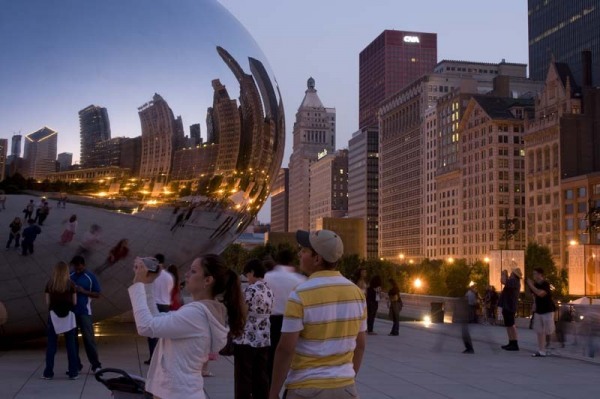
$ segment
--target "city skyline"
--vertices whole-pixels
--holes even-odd
[[[510,62],[527,63],[527,5],[525,1],[510,8],[500,4],[484,4],[471,0],[450,4],[436,4],[437,13],[430,13],[431,2],[412,3],[388,1],[381,1],[366,7],[359,1],[317,3],[313,1],[285,4],[271,0],[261,0],[258,5],[236,0],[220,0],[222,4],[245,26],[268,57],[281,89],[288,121],[292,121],[300,102],[306,79],[312,75],[319,84],[319,93],[324,103],[336,108],[339,116],[338,127],[338,148],[346,148],[351,135],[358,128],[358,53],[385,29],[413,30],[438,33],[438,59],[461,59],[491,62],[498,62],[503,58]],[[109,103],[88,94],[74,103],[70,120],[49,120],[38,115],[25,117],[12,111],[34,91],[36,82],[30,82],[22,88],[6,83],[7,91],[15,94],[0,99],[0,137],[10,139],[14,131],[27,134],[47,125],[59,132],[59,151],[74,153],[74,162],[79,159],[79,127],[77,111],[90,104],[100,104],[109,110],[113,136],[135,137],[142,134],[135,107],[154,93],[147,90],[133,98],[134,91],[128,90],[147,77],[148,72],[140,70],[138,78],[128,83],[112,71],[106,76],[101,76],[99,84],[106,84],[106,79],[112,76],[116,79],[108,88],[118,88],[131,105],[128,109],[123,102]],[[206,116],[201,105],[185,103],[186,97],[178,94],[186,89],[176,78],[167,73],[158,80],[176,80],[171,91],[156,87],[153,91],[162,92],[181,116],[188,135],[188,125],[204,121]],[[139,61],[127,62],[131,58],[141,56],[150,45],[145,40],[133,54],[124,54],[127,42],[122,44],[116,52],[108,53],[115,69],[127,67],[136,71]],[[3,40],[19,43],[14,39],[17,31],[21,35],[37,35],[40,29],[25,30],[23,18],[13,18],[10,22],[3,19],[0,30],[6,33]],[[40,57],[53,56],[47,67],[54,76],[61,63],[62,50],[53,48],[39,53]],[[291,136],[292,126],[289,122],[286,131],[287,142],[282,166],[286,166],[291,152]],[[507,30],[504,24],[488,24],[488,15],[510,22],[511,29]],[[69,93],[73,85],[62,72],[57,76],[65,85],[65,93]],[[278,18],[270,18],[267,25],[260,16],[264,9],[269,9]],[[18,65],[4,70],[13,80],[18,80]],[[464,46],[465,38],[480,41],[475,45]],[[460,8],[469,9],[468,13],[455,13]],[[202,128],[202,136],[206,141],[206,130]],[[319,46],[312,39],[319,37]],[[263,220],[268,213],[260,212]],[[319,9],[319,13],[306,11]],[[71,80],[81,80],[78,75]],[[8,57],[9,52],[0,57]],[[152,10],[139,10],[148,13]]]

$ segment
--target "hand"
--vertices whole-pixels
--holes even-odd
[[[141,282],[145,284],[150,284],[154,282],[157,277],[159,273],[153,273],[149,272],[143,262],[137,258],[134,261],[134,268],[133,266],[134,276],[133,283]]]
[[[528,278],[527,281],[527,283],[530,287],[534,285],[532,284],[534,284],[532,279],[530,278]]]

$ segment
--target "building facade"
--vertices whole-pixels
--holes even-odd
[[[8,139],[0,139],[0,181],[4,180],[6,176],[7,166],[8,141]]]
[[[54,173],[56,170],[57,144],[58,132],[47,127],[41,129],[25,136],[24,155],[26,163],[26,172],[23,177],[39,180],[45,179],[50,173]]]
[[[309,206],[311,185],[310,174],[310,166],[317,161],[318,154],[325,152],[329,154],[334,152],[336,147],[335,139],[336,113],[334,108],[324,107],[315,88],[315,80],[309,77],[304,98],[298,109],[293,129],[293,151],[290,158],[289,167],[289,216],[288,227],[289,231],[306,230],[310,229],[310,213]]]
[[[59,165],[59,171],[67,171],[72,167],[73,153],[64,152],[57,155],[57,161]]]
[[[177,182],[189,182],[199,180],[205,175],[209,176],[214,172],[219,148],[219,144],[204,144],[204,145],[182,149],[175,152],[174,155],[172,171],[170,180]]]
[[[525,120],[533,113],[534,99],[518,99],[489,96],[475,96],[471,98],[459,125],[462,163],[461,169],[461,200],[460,229],[457,233],[462,239],[462,253],[457,254],[470,262],[481,261],[494,249],[525,249],[526,243],[525,232],[525,153],[523,139],[525,128]],[[509,228],[514,234],[506,233]]]
[[[568,64],[574,75],[578,77],[585,73],[582,51],[591,50],[590,56],[595,60],[588,70],[592,77],[593,85],[600,85],[600,36],[597,31],[600,24],[600,4],[595,0],[572,0],[568,1],[528,0],[528,30],[530,77],[536,80],[544,80],[549,66],[552,61]]]
[[[275,232],[288,232],[289,200],[289,168],[281,168],[273,185],[271,192],[271,227],[270,231]]]
[[[324,218],[328,217],[339,218],[347,216],[348,208],[348,150],[340,150],[333,154],[324,154],[318,157],[317,161],[311,164],[310,169],[310,176],[311,186],[309,203],[310,225],[310,230],[316,230],[316,222],[318,218]]]
[[[140,177],[143,179],[155,179],[163,182],[167,180],[171,170],[174,151],[178,149],[178,145],[183,142],[183,128],[181,125],[181,119],[175,119],[172,111],[169,107],[167,103],[159,94],[155,94],[151,101],[138,108],[138,113],[140,118],[142,135],[142,145],[140,171]]]
[[[359,56],[359,128],[372,127],[378,127],[377,112],[382,101],[400,90],[424,74],[432,73],[437,61],[437,34],[431,33],[385,30],[366,47],[362,50]]]
[[[515,97],[535,93],[541,84],[526,80],[526,65],[502,62],[498,64],[445,60],[435,67],[436,72],[422,77],[383,102],[379,112],[380,129],[379,158],[379,257],[396,261],[401,257],[417,260],[432,256],[440,257],[459,248],[461,239],[444,237],[439,233],[443,227],[445,235],[460,228],[456,223],[460,180],[455,172],[456,164],[463,161],[459,154],[460,136],[457,132],[461,107],[465,107],[465,96],[462,103],[446,97],[441,108],[431,109],[438,106],[438,101],[446,96],[458,96],[461,90],[471,94],[496,92],[494,82],[504,83],[496,87]],[[441,218],[446,218],[448,225],[440,226]],[[443,180],[442,193],[436,180]],[[445,177],[443,173],[453,173]]]
[[[21,151],[22,147],[22,135],[18,134],[19,135],[13,135],[11,141],[11,154],[9,154],[13,156],[16,158],[20,158],[22,153]]]
[[[97,144],[110,139],[111,135],[110,123],[107,110],[106,108],[94,105],[91,105],[79,111],[80,133],[80,164],[84,167],[96,167],[102,165],[95,165],[92,161]]]
[[[590,76],[584,73],[579,82],[567,64],[554,62],[549,66],[544,89],[536,100],[535,115],[527,123],[525,136],[527,204],[527,240],[548,246],[557,264],[564,268],[568,263],[568,246],[571,239],[585,244],[587,240],[579,216],[589,213],[588,193],[579,191],[577,180],[600,170],[600,132],[596,126],[600,126],[600,111],[597,106],[600,100],[600,89],[592,87]],[[574,185],[570,185],[571,179],[575,181]]]
[[[343,254],[346,255],[357,255],[361,258],[366,258],[366,254],[364,250],[366,247],[365,240],[365,236],[356,232],[365,231],[364,219],[360,218],[346,218],[323,217],[316,220],[316,229],[320,230],[323,229],[334,231],[338,234],[342,241],[344,249]]]
[[[361,218],[365,221],[366,247],[363,251],[368,259],[374,259],[378,257],[378,192],[379,155],[378,140],[379,132],[377,128],[366,128],[355,132],[349,142],[348,155],[348,217],[353,218]]]
[[[212,81],[213,91],[213,105],[209,110],[208,114],[211,122],[210,123],[209,137],[212,143],[218,144],[218,152],[215,172],[219,174],[229,174],[236,170],[239,156],[241,135],[241,117],[236,100],[230,98],[226,87],[217,79]]]

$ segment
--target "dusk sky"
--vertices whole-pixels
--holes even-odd
[[[291,149],[291,136],[295,113],[303,97],[307,79],[312,76],[316,81],[316,89],[325,106],[337,108],[337,147],[345,148],[358,123],[358,53],[385,29],[431,32],[438,34],[438,59],[464,60],[496,63],[502,61],[528,63],[527,26],[527,2],[523,0],[496,2],[476,0],[437,1],[373,0],[282,1],[278,0],[219,0],[248,29],[266,56],[280,86],[286,113],[286,148],[283,165],[287,165]],[[61,65],[72,61],[65,57],[51,59],[63,49],[45,47],[41,44],[36,48],[22,48],[18,51],[28,63],[37,58],[46,60],[57,73],[53,78],[62,80],[68,90],[50,95],[36,88],[35,84],[43,84],[43,79],[18,86],[11,83],[22,65],[0,52],[2,66],[0,80],[0,137],[10,139],[14,131],[28,134],[46,125],[59,130],[59,152],[73,152],[75,160],[79,158],[79,137],[76,111],[98,101],[82,96],[73,116],[74,122],[69,129],[59,129],[60,121],[44,121],[22,113],[35,111],[35,107],[44,104],[50,108],[74,93],[73,77],[60,74]],[[40,27],[34,32],[23,28],[28,15],[15,15],[4,7],[4,16],[0,18],[0,48],[26,35],[52,36],[53,30],[60,29],[60,23]],[[139,120],[135,111],[132,118],[120,125],[109,107],[113,136],[135,136],[140,134]],[[115,58],[114,68],[142,68],[135,62],[144,56],[145,47],[130,52],[129,57]],[[177,95],[165,96],[176,115],[183,114],[185,127],[200,120],[186,119],[185,104],[178,103]],[[153,2],[139,2],[140,19],[156,14]],[[192,82],[179,82],[177,77],[162,76],[174,93]],[[135,82],[127,81],[111,82],[112,86],[122,83],[122,97],[128,97]],[[187,51],[176,47],[182,43],[171,40],[158,40],[156,45],[174,47],[174,53]],[[270,218],[267,205],[259,215],[259,220],[266,221]],[[188,22],[175,21],[177,31],[183,31]],[[151,99],[153,92],[148,92],[142,101],[135,100],[138,106]],[[85,34],[89,21],[81,21],[81,32]],[[114,54],[111,50],[100,46],[100,54]],[[101,75],[105,83],[111,76]],[[123,37],[123,50],[128,41]],[[137,41],[144,36],[139,32]],[[148,35],[153,30],[148,25]],[[112,77],[120,75],[111,71]],[[38,92],[46,96],[40,99]]]

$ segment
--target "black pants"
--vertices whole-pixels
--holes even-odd
[[[268,399],[270,386],[267,365],[269,354],[269,347],[255,348],[248,345],[240,345],[234,344],[234,385],[235,399]]]
[[[151,359],[156,346],[158,342],[158,338],[150,338],[150,337],[146,340],[148,340],[149,352],[149,359]],[[162,313],[171,311],[170,310],[170,305],[158,304],[157,305],[158,311]]]
[[[6,248],[9,248],[14,238],[15,242],[15,248],[18,248],[20,245],[20,240],[21,236],[20,233],[14,233],[10,232],[9,235],[9,239],[6,245]]]
[[[378,307],[378,302],[376,301],[374,302],[367,302],[367,331],[369,332],[373,332],[374,322],[377,313]]]
[[[389,315],[392,321],[392,328],[390,334],[393,335],[398,335],[399,333],[399,314],[400,312],[399,305],[398,301],[391,301],[390,304]]]
[[[34,242],[26,239],[24,239],[21,244],[22,250],[22,255],[27,255],[28,253],[33,254],[34,250]]]
[[[283,315],[270,315],[270,337],[271,345],[269,348],[269,353],[267,369],[269,381],[270,382],[272,378],[273,367],[274,363],[274,358],[277,347],[281,337],[281,331],[283,319]]]

